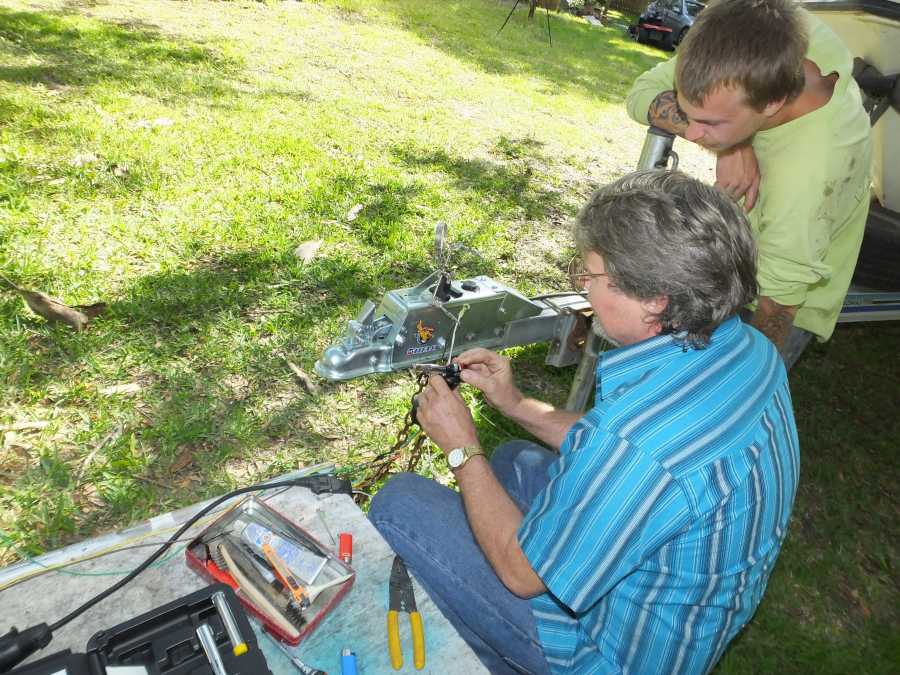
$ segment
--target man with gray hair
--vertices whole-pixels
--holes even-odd
[[[578,215],[575,238],[579,254],[570,269],[573,284],[586,289],[598,330],[620,346],[600,357],[594,407],[582,416],[527,397],[514,384],[509,360],[482,348],[460,354],[461,380],[479,389],[490,404],[552,449],[525,440],[502,444],[487,459],[464,399],[435,376],[419,397],[418,420],[430,439],[446,454],[460,492],[414,474],[399,474],[376,494],[368,516],[492,673],[701,673],[710,670],[758,606],[786,532],[799,472],[798,443],[784,365],[771,341],[736,317],[741,307],[756,294],[756,251],[744,213],[722,192],[679,173],[641,171],[598,190]]]

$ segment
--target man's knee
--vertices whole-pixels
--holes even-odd
[[[412,473],[399,473],[390,478],[386,484],[373,496],[368,514],[370,520],[374,522],[388,518],[395,513],[406,514],[411,513],[410,509],[415,507],[418,502],[417,495],[421,488],[421,482],[430,480]]]
[[[495,466],[502,464],[512,464],[518,462],[520,458],[528,455],[528,453],[544,449],[530,441],[519,439],[505,442],[495,448],[491,456],[491,464]]]
[[[515,466],[520,471],[528,472],[529,469],[537,468],[543,465],[549,452],[546,448],[530,441],[519,439],[503,443],[494,450],[491,456],[491,465],[496,469]]]

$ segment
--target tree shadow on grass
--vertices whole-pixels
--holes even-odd
[[[296,382],[284,360],[286,354],[309,372],[322,341],[334,339],[345,306],[369,294],[377,283],[375,267],[337,252],[305,266],[290,253],[249,250],[203,256],[186,269],[167,270],[141,277],[83,334],[34,322],[35,330],[0,333],[1,373],[9,400],[30,404],[30,391],[45,390],[45,408],[92,409],[91,426],[61,443],[38,446],[41,460],[18,473],[7,495],[44,494],[50,499],[69,494],[57,507],[23,513],[14,528],[32,549],[56,546],[90,532],[223,491],[237,483],[247,483],[296,467],[297,462],[313,464],[324,460],[329,441],[305,422],[316,415],[333,389],[322,382],[322,394],[309,394]],[[138,393],[119,395],[102,392],[107,384],[134,383]],[[53,515],[52,531],[39,526]]]
[[[236,71],[236,64],[201,45],[180,42],[144,26],[123,26],[61,13],[18,11],[0,8],[0,54],[5,62],[0,68],[0,80],[16,83],[37,84],[54,87],[71,86],[87,86],[113,80],[120,91],[133,92],[160,99],[192,97],[209,97],[231,92],[232,88],[223,83],[223,74]]]
[[[540,180],[542,168],[549,160],[540,153],[541,143],[533,139],[512,139],[501,137],[492,152],[501,156],[506,161],[496,161],[480,158],[468,158],[451,154],[444,150],[422,149],[406,145],[396,146],[391,150],[394,156],[408,167],[437,171],[447,176],[458,191],[465,193],[470,193],[482,202],[490,205],[491,210],[498,214],[508,214],[520,208],[527,219],[539,219],[560,208],[562,196]]]
[[[113,306],[113,314],[127,319],[129,327],[149,331],[168,330],[193,322],[201,326],[212,325],[225,318],[246,316],[255,312],[280,311],[286,302],[295,302],[295,318],[299,321],[319,315],[324,308],[312,296],[326,295],[328,302],[339,305],[354,297],[370,293],[375,282],[372,268],[367,268],[364,261],[337,256],[319,260],[314,265],[304,266],[291,252],[248,250],[205,256],[194,263],[191,269],[177,269],[141,277],[126,293],[127,299]]]
[[[353,230],[357,238],[377,252],[395,249],[408,230],[402,225],[408,217],[415,213],[413,204],[414,198],[422,192],[421,186],[392,178],[367,184],[360,196],[362,208],[355,219]]]
[[[456,58],[473,64],[480,70],[501,75],[525,74],[547,79],[557,90],[576,89],[589,96],[613,103],[622,102],[632,82],[641,73],[664,59],[665,55],[647,55],[618,28],[600,28],[559,15],[551,15],[552,46],[549,42],[544,15],[530,22],[525,19],[529,3],[523,2],[501,34],[497,33],[510,8],[492,1],[448,0],[439,3],[405,0],[385,4],[381,10],[394,13],[399,24],[429,44]]]
[[[49,324],[27,312],[16,295],[2,295],[5,317],[15,317],[1,334],[0,347],[4,347],[5,389],[12,400],[26,400],[30,390],[71,386],[72,373],[80,373],[113,354],[121,354],[124,360],[123,373],[143,371],[142,364],[154,364],[148,372],[163,372],[201,350],[235,366],[243,362],[227,345],[250,329],[247,340],[239,343],[240,357],[246,357],[250,372],[261,362],[277,359],[276,351],[288,350],[309,367],[318,353],[316,341],[336,339],[335,329],[342,329],[348,308],[380,295],[385,286],[384,266],[355,251],[333,250],[309,263],[303,263],[290,251],[248,250],[204,254],[186,267],[170,269],[140,277],[120,294],[120,299],[109,301],[107,313],[93,321],[84,333],[74,333],[64,326]],[[412,264],[403,271],[416,281],[428,271],[428,261],[423,258],[421,267]],[[90,378],[103,378],[104,366]]]

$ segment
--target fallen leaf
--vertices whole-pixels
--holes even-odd
[[[139,120],[135,125],[136,127],[143,128],[152,128],[173,126],[174,122],[172,119],[165,117],[159,117],[152,120]]]
[[[75,500],[82,508],[89,507],[99,508],[106,506],[97,488],[94,484],[88,482],[81,485],[75,493]]]
[[[81,168],[99,161],[99,158],[96,154],[88,152],[89,153],[78,153],[69,163],[74,167]]]
[[[117,177],[123,177],[127,175],[129,171],[127,164],[112,164],[111,168],[113,175]]]
[[[99,390],[99,393],[103,395],[108,396],[119,394],[132,394],[140,392],[143,387],[137,382],[133,382],[129,383],[126,383],[108,386]]]
[[[90,320],[88,316],[39,291],[33,291],[19,287],[0,273],[0,286],[4,286],[8,289],[21,295],[31,310],[49,321],[59,321],[67,324],[77,330],[82,330]]]
[[[92,483],[87,483],[79,487],[80,495],[89,500],[93,500],[94,498],[99,496],[99,492],[96,485]]]
[[[181,489],[185,489],[191,486],[191,484],[195,482],[199,483],[202,482],[202,479],[195,475],[189,474],[176,481],[175,486]]]
[[[319,239],[317,240],[310,240],[303,243],[296,247],[293,254],[304,263],[308,263],[312,260],[323,243],[323,240]]]
[[[151,477],[143,475],[135,475],[135,479],[143,481],[161,488],[167,490],[171,489],[171,485],[170,485]]]
[[[103,302],[98,302],[88,305],[76,305],[75,308],[87,316],[92,319],[105,313],[108,309],[107,303]]]
[[[193,463],[193,453],[191,448],[186,448],[180,451],[173,462],[168,469],[170,473],[174,473],[179,472]]]
[[[24,441],[17,439],[14,434],[9,434],[4,437],[4,448],[13,452],[27,463],[31,461],[32,457],[29,451],[35,447],[33,445]]]
[[[5,425],[0,425],[0,432],[11,432],[35,430],[40,430],[46,428],[50,423],[49,421],[41,420],[36,420],[34,421],[25,421],[7,424]]]
[[[90,319],[84,314],[41,292],[24,289],[18,289],[19,293],[23,298],[30,309],[36,314],[51,322],[63,322],[78,331],[84,330]]]
[[[355,220],[364,207],[363,205],[358,203],[349,210],[346,215],[346,220],[351,221]]]

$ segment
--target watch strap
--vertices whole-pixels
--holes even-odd
[[[455,471],[463,467],[472,457],[485,454],[482,448],[475,446],[465,446],[460,448],[454,448],[452,452],[456,450],[462,450],[463,458],[461,463],[454,467],[450,468]]]

